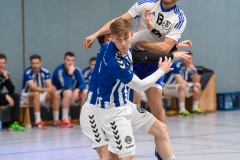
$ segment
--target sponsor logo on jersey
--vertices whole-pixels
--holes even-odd
[[[156,37],[161,38],[162,37],[162,33],[160,33],[160,31],[154,28],[151,30],[151,32],[152,34],[158,36]]]

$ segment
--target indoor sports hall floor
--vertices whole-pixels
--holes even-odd
[[[219,112],[208,114],[205,116],[196,116],[188,119],[175,116],[168,117],[167,122],[169,133],[173,148],[175,152],[177,160],[221,160],[240,159],[240,111],[217,111]],[[95,151],[91,149],[89,141],[82,133],[79,125],[77,125],[72,129],[68,128],[62,129],[50,127],[46,130],[28,129],[24,132],[16,132],[5,130],[0,131],[0,160],[97,160],[98,157]],[[137,159],[142,160],[155,160],[154,154],[154,144],[152,136],[142,132],[138,131],[135,135],[137,149],[136,150]]]

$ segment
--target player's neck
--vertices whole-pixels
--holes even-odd
[[[163,8],[166,10],[168,10],[174,7],[175,5],[176,4],[172,5],[166,5],[162,4]]]
[[[161,3],[164,10],[168,10],[174,7],[175,7],[176,3],[170,4],[164,4],[162,1]]]

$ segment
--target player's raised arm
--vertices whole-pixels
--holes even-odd
[[[118,18],[115,18],[111,20],[104,25],[97,31],[91,35],[85,38],[83,43],[83,47],[87,50],[91,47],[97,37],[102,35],[109,34],[110,34],[110,31],[109,27],[111,23],[117,19]],[[125,13],[121,16],[120,17],[124,19],[126,19],[130,21],[134,20],[133,19],[133,17],[127,12]]]

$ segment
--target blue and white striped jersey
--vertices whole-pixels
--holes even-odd
[[[183,64],[182,60],[178,60],[174,62],[173,63],[171,67],[171,68],[175,68],[174,69],[166,74],[165,75],[163,79],[163,85],[176,84],[177,82],[174,76],[175,75],[181,75],[181,76],[185,81],[189,81],[188,80],[192,75],[197,74],[197,71],[195,70],[193,70]]]
[[[83,79],[82,73],[80,69],[76,66],[75,66],[76,68],[73,74],[74,75],[69,75],[67,71],[64,66],[64,64],[59,65],[54,71],[53,75],[52,80],[53,85],[55,86],[57,90],[63,89],[65,90],[79,88],[81,91],[85,89],[86,87],[86,85]]]
[[[84,80],[84,82],[87,84],[85,85],[89,85],[91,77],[91,75],[92,71],[91,71],[90,67],[88,67],[84,69],[83,68],[82,72]]]
[[[186,24],[186,18],[182,10],[179,9],[176,5],[172,8],[167,10],[164,9],[162,5],[162,0],[140,0],[134,4],[128,11],[131,16],[137,19],[136,25],[134,31],[135,32],[137,32],[143,30],[147,28],[146,25],[145,18],[144,14],[146,9],[151,9],[152,14],[151,17],[153,21],[154,23],[155,21],[154,27],[151,32],[142,37],[141,41],[142,40],[153,42],[163,42],[165,37],[170,38],[176,41],[177,42],[180,40],[182,32],[184,31]]]
[[[118,107],[123,105],[127,103],[128,97],[128,92],[129,86],[128,88],[125,84],[129,83],[132,80],[134,72],[131,69],[132,60],[131,62],[131,54],[130,52],[124,55],[121,55],[113,42],[110,42],[107,48],[103,58],[101,64],[98,75],[99,90],[98,105],[102,108],[107,108]]]
[[[96,60],[93,70],[91,74],[91,77],[88,90],[87,99],[86,101],[90,103],[91,104],[95,105],[97,101],[98,93],[98,73],[101,62],[104,54],[108,45],[109,44],[102,44],[100,50],[98,51]]]
[[[50,80],[51,80],[50,78],[50,74],[49,70],[43,67],[41,67],[39,72],[38,73],[34,73],[31,67],[29,67],[25,69],[24,73],[23,78],[22,93],[25,93],[30,92],[30,88],[28,87],[27,82],[32,81],[34,82],[36,86],[41,87],[45,87],[45,81]]]

